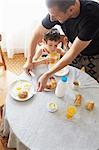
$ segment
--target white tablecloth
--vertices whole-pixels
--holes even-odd
[[[70,89],[67,89],[66,94],[64,98],[57,98],[54,93],[55,92],[40,92],[35,95],[29,100],[25,102],[19,102],[14,100],[8,94],[6,105],[6,117],[10,127],[10,135],[12,131],[17,138],[19,142],[20,141],[26,146],[24,146],[19,150],[24,150],[29,148],[31,150],[86,150],[95,150],[99,149],[99,85],[95,80],[85,73],[75,68],[71,67],[68,68],[70,68],[70,72],[68,76],[69,82],[70,84],[74,78],[80,81],[82,87],[83,88],[79,89],[79,93],[82,94],[83,98],[82,105],[77,110],[77,115],[71,120],[67,120],[65,114],[67,105],[72,104],[73,104],[73,97],[75,93],[75,92]],[[27,75],[23,73],[20,77],[20,78],[25,79],[32,82],[35,86],[37,77],[42,73],[46,71],[46,67],[44,71],[44,65],[41,69],[39,66],[39,69],[35,72],[37,76],[32,80]],[[50,113],[47,109],[47,105],[49,101],[53,101],[57,103],[58,107],[58,111],[54,113]],[[93,100],[95,103],[95,109],[91,112],[87,111],[85,108],[85,103],[89,100]],[[11,140],[12,142],[13,137],[10,136],[10,142],[9,145],[11,145]],[[83,87],[86,86],[86,88]]]

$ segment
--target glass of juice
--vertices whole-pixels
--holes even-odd
[[[67,108],[66,113],[66,118],[68,119],[72,119],[73,117],[77,112],[77,108],[75,106],[71,105],[70,104]]]

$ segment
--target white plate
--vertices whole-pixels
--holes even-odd
[[[55,73],[55,76],[63,76],[68,74],[69,72],[69,67],[65,66],[67,67],[65,67],[59,71]]]
[[[55,76],[63,76],[68,74],[70,70],[69,71],[69,66],[67,66],[65,67],[59,71],[55,73]],[[48,69],[54,68],[54,65],[56,64],[49,64],[48,67]]]
[[[50,89],[44,88],[44,91],[49,92],[56,90],[54,89],[56,88]]]
[[[18,80],[14,82],[13,82],[10,87],[10,94],[12,98],[18,101],[22,101],[21,102],[29,100],[36,92],[35,93],[34,87],[31,83],[26,80]],[[20,90],[24,90],[28,91],[28,96],[26,98],[22,98],[22,99],[18,97],[19,88]]]
[[[44,91],[46,91],[46,92],[51,92],[51,91],[54,91],[56,87],[52,89],[47,89],[47,88],[44,88]],[[42,76],[42,74],[37,78],[37,82],[39,78]],[[50,79],[48,79],[48,83],[50,81]],[[56,78],[54,77],[54,78]],[[56,82],[58,82],[56,81]],[[55,79],[56,80],[56,79]]]

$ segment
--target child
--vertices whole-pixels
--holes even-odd
[[[52,29],[47,32],[48,33],[45,33],[43,41],[43,43],[38,50],[37,49],[35,56],[34,54],[33,63],[36,65],[43,64],[56,63],[60,58],[62,56],[66,53],[65,52],[62,48],[58,48],[58,44],[60,43],[60,37],[61,37],[59,32],[56,28],[52,28]],[[39,59],[41,55],[42,59]]]

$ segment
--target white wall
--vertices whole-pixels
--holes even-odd
[[[30,36],[32,31],[35,27],[41,20],[45,15],[47,11],[45,4],[45,0],[0,0],[0,20],[2,20],[0,26],[0,33],[4,34],[3,35],[3,45],[4,49],[8,49],[7,50],[9,57],[12,57],[13,53],[15,53],[18,49],[22,50],[19,52],[21,52],[27,49],[27,45],[29,37]]]

